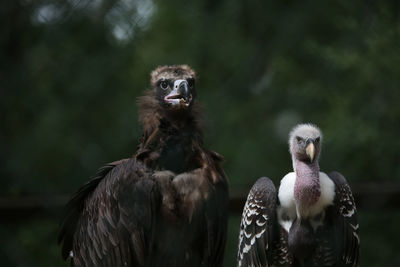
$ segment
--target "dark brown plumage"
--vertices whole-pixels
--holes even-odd
[[[70,255],[73,266],[221,266],[226,238],[228,194],[227,180],[220,164],[222,157],[216,153],[204,148],[199,109],[195,100],[195,73],[187,65],[159,67],[151,73],[152,89],[139,99],[140,112],[139,118],[144,130],[142,141],[133,157],[108,164],[99,170],[96,176],[82,187],[72,198],[67,206],[67,213],[59,235],[59,241],[62,245],[62,253],[64,260]]]

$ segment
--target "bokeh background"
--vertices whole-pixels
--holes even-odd
[[[325,133],[320,168],[325,171],[339,170],[347,177],[357,198],[361,231],[361,257],[363,266],[400,266],[399,244],[400,202],[400,1],[290,1],[194,0],[190,1],[164,0],[71,0],[65,1],[1,0],[0,7],[0,247],[1,266],[68,266],[61,259],[56,239],[64,205],[70,194],[91,177],[102,164],[133,155],[141,135],[136,100],[149,85],[149,72],[158,65],[187,63],[198,72],[198,99],[204,106],[206,121],[206,146],[226,156],[224,167],[229,178],[232,198],[225,266],[234,266],[240,215],[243,201],[251,186],[261,176],[269,176],[277,183],[292,168],[286,141],[291,127],[300,122],[314,122]]]

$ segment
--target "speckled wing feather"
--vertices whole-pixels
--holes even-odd
[[[338,247],[340,266],[359,266],[359,250],[360,246],[359,229],[359,225],[357,219],[357,210],[351,190],[345,178],[339,172],[333,172],[329,174],[329,176],[335,184],[335,208],[337,216],[336,217],[335,228],[336,236],[341,238],[338,241]]]
[[[276,209],[277,195],[275,187],[270,179],[263,177],[258,180],[253,186],[249,194],[244,208],[240,227],[239,242],[239,246],[237,258],[237,266],[241,267],[242,266],[271,266],[273,258],[273,228],[276,221]]]

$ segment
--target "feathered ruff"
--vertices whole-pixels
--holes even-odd
[[[139,114],[139,121],[143,128],[143,137],[134,156],[137,159],[144,162],[149,168],[157,168],[156,161],[160,159],[161,152],[166,145],[169,139],[180,135],[180,140],[187,139],[188,141],[185,148],[189,152],[185,159],[189,169],[194,169],[201,166],[206,169],[211,169],[209,176],[214,183],[223,178],[218,174],[223,172],[222,168],[219,163],[223,161],[223,157],[214,151],[208,150],[203,147],[203,125],[202,108],[198,103],[194,102],[189,108],[189,110],[181,111],[166,111],[157,99],[154,90],[147,90],[145,94],[138,98]]]

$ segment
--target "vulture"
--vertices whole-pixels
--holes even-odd
[[[356,207],[349,185],[344,177],[338,172],[325,173],[320,171],[318,161],[321,150],[322,136],[320,130],[312,124],[299,124],[290,132],[289,144],[294,172],[289,173],[282,178],[278,191],[269,178],[263,177],[256,182],[251,189],[244,207],[240,228],[237,266],[352,266],[359,266],[359,239]]]
[[[113,267],[126,266],[145,267],[160,266],[221,266],[226,242],[228,199],[229,201],[227,178],[221,166],[222,156],[204,147],[199,106],[196,101],[195,73],[188,65],[175,65],[173,66],[160,66],[151,72],[151,86],[142,97],[138,97],[139,113],[139,120],[143,128],[143,135],[141,141],[132,157],[107,164],[98,171],[96,175],[79,189],[71,198],[66,207],[66,214],[61,226],[58,239],[64,261],[70,258],[72,266],[109,266]]]

